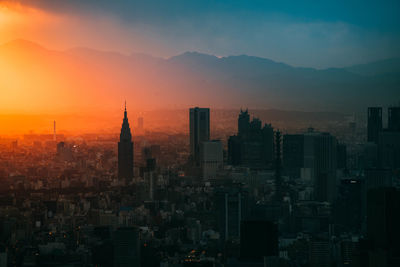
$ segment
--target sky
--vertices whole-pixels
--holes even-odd
[[[220,56],[237,55],[243,54],[262,57],[297,66],[321,68],[349,66],[381,59],[400,56],[400,0],[379,1],[361,0],[292,1],[284,0],[275,1],[225,0],[218,1],[204,0],[148,0],[144,1],[130,0],[111,1],[107,0],[72,0],[66,1],[44,0],[8,1],[0,0],[0,44],[19,38],[30,40],[52,49],[67,49],[72,47],[81,46],[104,50],[112,50],[127,54],[138,52],[164,57],[168,57],[188,51],[196,51]]]
[[[305,92],[298,92],[297,97],[283,97],[295,106],[286,106],[279,102],[280,88],[266,82],[262,92],[266,92],[266,99],[257,96],[257,89],[246,91],[246,98],[242,94],[242,85],[223,87],[228,85],[203,79],[199,72],[186,69],[158,69],[119,54],[142,53],[167,58],[192,51],[218,56],[245,55],[261,57],[295,66],[318,68],[344,67],[389,58],[400,57],[400,1],[340,0],[311,1],[265,0],[140,0],[0,0],[0,134],[35,131],[39,129],[39,125],[51,126],[54,119],[67,128],[72,130],[108,128],[96,121],[120,123],[116,118],[121,114],[122,104],[126,99],[131,113],[136,118],[141,111],[161,108],[186,108],[190,106],[203,106],[229,108],[249,107],[287,109],[298,108],[315,111],[328,109],[328,104],[317,100],[320,106],[309,105]],[[83,49],[68,50],[77,47],[81,47],[121,53],[100,53],[102,57]],[[84,58],[80,57],[79,51],[87,51]],[[67,114],[63,118],[56,114]]]

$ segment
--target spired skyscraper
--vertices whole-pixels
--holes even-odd
[[[128,184],[132,179],[134,174],[133,171],[133,165],[134,161],[133,154],[133,145],[131,132],[128,120],[126,106],[126,102],[125,104],[124,116],[120,135],[120,140],[118,143],[118,179],[126,181]]]

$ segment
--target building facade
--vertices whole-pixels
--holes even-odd
[[[189,113],[190,125],[190,150],[191,156],[194,161],[196,165],[200,165],[200,146],[202,142],[210,140],[210,112],[209,108],[202,108],[196,107],[194,108],[190,108]]]

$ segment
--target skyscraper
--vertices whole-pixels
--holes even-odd
[[[298,178],[301,176],[301,169],[304,168],[305,157],[304,148],[304,139],[305,139],[303,134],[287,134],[283,136],[283,166],[285,170],[285,173],[291,177]]]
[[[222,168],[223,164],[223,146],[221,141],[217,140],[213,140],[211,141],[206,141],[201,143],[200,150],[200,154],[201,168],[203,179],[207,179],[216,178],[217,171]]]
[[[249,206],[249,193],[244,189],[240,187],[233,187],[229,188],[218,188],[215,194],[215,199],[217,220],[217,224],[218,230],[221,235],[221,240],[225,241],[231,239],[240,238],[240,231],[241,221],[248,216]]]
[[[368,132],[367,141],[369,142],[378,143],[379,136],[379,132],[382,130],[382,108],[380,107],[369,107],[368,110]]]
[[[262,169],[272,165],[274,157],[274,130],[270,123],[263,126],[261,120],[257,118],[253,118],[250,122],[250,117],[247,110],[245,111],[241,110],[238,119],[238,131],[237,135],[229,137],[228,144],[228,163],[232,165],[240,165],[256,169]]]
[[[275,162],[275,188],[276,192],[275,193],[275,198],[277,201],[281,201],[281,182],[282,184],[281,177],[281,134],[279,130],[278,130],[275,135],[275,145],[276,149]]]
[[[238,122],[238,136],[240,136],[247,135],[249,131],[250,125],[250,116],[247,109],[244,111],[241,110],[239,115]]]
[[[200,163],[200,144],[205,141],[210,141],[210,112],[209,108],[202,108],[196,107],[194,108],[190,108],[189,114],[190,118],[190,149],[191,155],[197,165],[201,164]]]
[[[400,250],[400,230],[399,226],[400,222],[400,217],[399,213],[400,205],[400,193],[396,188],[390,187],[373,188],[368,192],[367,199],[367,237],[372,243],[373,249],[370,253],[370,259],[380,251],[385,253],[381,253],[385,257],[378,257],[379,263],[375,265],[368,265],[371,266],[399,266],[400,260],[399,254]]]
[[[314,143],[313,147],[314,151],[314,195],[316,200],[321,201],[326,201],[333,202],[336,196],[336,186],[337,152],[337,139],[333,136],[328,133],[320,133],[314,137]]]
[[[120,138],[118,145],[118,180],[124,180],[128,183],[133,177],[133,145],[131,132],[128,120],[126,108],[126,102],[125,104],[125,108],[123,121],[121,129]]]
[[[314,185],[314,195],[317,201],[333,201],[335,197],[337,161],[337,139],[328,133],[315,132],[311,127],[307,132],[301,135],[285,135],[283,140],[283,158],[284,166],[290,175],[303,178],[305,180],[312,181]]]
[[[391,131],[400,131],[400,107],[389,107],[388,110],[388,130]]]

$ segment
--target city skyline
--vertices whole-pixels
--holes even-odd
[[[101,123],[87,129],[89,125],[103,118],[112,122],[117,115],[119,103],[126,98],[132,106],[132,112],[169,109],[185,109],[192,106],[206,106],[216,109],[238,109],[242,107],[253,109],[277,109],[289,111],[362,113],[366,106],[380,106],[397,105],[400,67],[398,13],[400,7],[397,1],[370,2],[346,1],[328,1],[323,4],[304,0],[296,2],[198,1],[187,3],[177,0],[166,2],[155,0],[144,3],[137,1],[121,1],[117,4],[106,1],[69,1],[57,4],[47,1],[1,0],[0,5],[0,89],[0,123],[13,125],[19,134],[32,131],[42,132],[44,127],[27,126],[36,118],[43,121],[47,115],[74,116],[80,127],[59,121],[66,131],[74,132],[91,131],[96,128],[105,128]],[[14,118],[22,114],[21,123],[13,123]],[[93,117],[92,123],[83,123],[84,117]],[[11,133],[0,128],[0,133],[7,134]],[[82,118],[76,119],[76,114],[83,114]]]
[[[400,262],[400,2],[396,0],[325,0],[267,0],[119,0],[0,0],[0,267],[63,267],[67,266],[100,267],[399,267]]]
[[[53,117],[82,115],[77,121],[82,121],[86,117],[92,117],[91,125],[102,117],[111,121],[117,116],[119,103],[125,98],[130,102],[135,113],[157,110],[185,109],[190,106],[206,105],[216,109],[236,109],[247,106],[251,109],[277,109],[289,111],[318,112],[339,112],[362,115],[365,107],[369,105],[384,106],[395,105],[398,101],[397,87],[399,82],[396,74],[398,69],[393,61],[351,68],[319,70],[297,68],[263,59],[243,56],[222,58],[193,53],[186,53],[166,60],[137,55],[133,58],[117,54],[81,49],[66,51],[52,51],[22,40],[0,47],[0,57],[4,59],[1,85],[3,92],[0,102],[0,121],[21,128],[21,123],[13,124],[13,117],[24,115],[23,123],[31,124],[32,120],[27,117],[43,119],[46,114]],[[37,131],[34,126],[26,126],[24,132]],[[386,93],[381,95],[380,86],[384,86]],[[249,75],[256,75],[252,81],[247,80]],[[342,101],[329,101],[342,96]],[[86,70],[84,76],[78,70],[83,68]],[[288,95],[295,95],[299,100],[291,99]],[[236,80],[223,78],[237,76]],[[332,80],[342,85],[332,85]],[[83,130],[88,124],[81,124]],[[210,73],[210,69],[215,69],[215,73]],[[17,79],[21,74],[25,79]],[[45,56],[39,60],[38,55]],[[104,128],[101,124],[96,128]],[[137,76],[130,74],[138,72]]]

